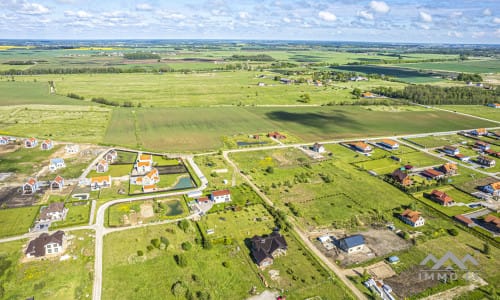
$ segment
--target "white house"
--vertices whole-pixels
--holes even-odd
[[[154,168],[144,176],[132,177],[130,177],[130,183],[138,185],[149,186],[157,184],[160,180],[160,176],[158,170],[159,169]]]
[[[316,143],[312,146],[311,150],[316,152],[321,153],[325,152],[325,150],[324,146],[318,143]]]
[[[50,182],[50,189],[53,190],[59,190],[59,191],[63,189],[64,185],[64,181],[63,177],[62,177],[58,175],[54,180]]]
[[[351,236],[345,237],[339,240],[339,248],[348,253],[352,253],[362,251],[364,248],[365,243],[364,238],[362,235],[355,235]]]
[[[93,177],[90,179],[90,183],[91,191],[95,191],[99,190],[103,188],[108,188],[110,187],[112,183],[112,179],[110,175],[107,176]]]
[[[0,145],[5,145],[9,144],[10,141],[8,137],[4,136],[0,137]]]
[[[63,252],[65,245],[66,238],[65,237],[65,233],[62,231],[58,231],[50,235],[47,233],[43,233],[38,237],[30,242],[25,252],[25,253],[28,258],[39,257],[43,257],[49,255],[59,254]]]
[[[49,139],[45,140],[41,143],[41,150],[51,150],[53,147],[53,142]]]
[[[221,203],[230,202],[231,200],[230,190],[220,190],[218,191],[213,191],[211,194],[211,200],[215,202],[216,204]]]
[[[99,173],[103,173],[107,172],[109,168],[109,164],[107,160],[103,159],[96,164],[96,172]]]
[[[67,167],[66,166],[64,160],[65,159],[59,158],[52,158],[54,159],[50,159],[49,169],[52,173],[53,172],[59,169]]]
[[[64,219],[67,213],[68,209],[64,207],[64,202],[56,202],[54,203],[50,203],[47,207],[43,207],[40,212],[40,214],[38,220],[40,222],[44,222],[59,221]]]
[[[33,148],[37,146],[38,144],[38,143],[37,139],[36,139],[32,137],[27,139],[24,142],[25,148]]]
[[[104,159],[110,163],[112,163],[117,159],[118,155],[118,153],[114,150],[110,150],[109,152],[104,155]]]
[[[406,209],[403,213],[400,214],[400,219],[405,223],[413,227],[419,227],[424,225],[426,220],[422,217],[420,212],[411,210],[410,209]]]
[[[23,185],[22,190],[23,188],[23,194],[34,194],[39,188],[39,184],[36,178],[30,177],[27,182]]]
[[[65,148],[65,152],[68,154],[74,154],[78,153],[80,149],[79,145],[75,144],[70,144],[72,145],[66,145]]]

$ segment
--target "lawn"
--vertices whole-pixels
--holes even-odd
[[[446,109],[458,112],[464,113],[481,117],[493,120],[498,121],[500,122],[500,110],[491,107],[480,105],[456,105],[454,106],[448,105],[444,106],[437,106],[440,108]]]
[[[133,165],[131,164],[125,164],[115,165],[111,164],[113,165],[109,165],[109,168],[107,172],[101,173],[97,173],[96,170],[91,170],[93,171],[89,172],[88,177],[106,176],[109,175],[113,177],[120,177],[125,176],[131,173],[132,171]]]
[[[66,203],[64,207],[68,208],[68,212],[65,220],[63,221],[55,222],[51,224],[50,230],[54,230],[58,228],[68,227],[78,225],[85,225],[89,223],[91,203],[89,200],[85,204],[75,203],[74,204],[70,202]]]
[[[4,295],[2,299],[26,299],[33,296],[36,299],[58,299],[62,300],[73,299],[88,299],[92,293],[94,244],[91,231],[74,231],[69,234],[72,236],[71,243],[65,253],[73,258],[61,261],[57,258],[26,262],[19,261],[23,255],[21,250],[28,241],[26,240],[5,243],[1,243],[0,258],[2,268],[0,275],[0,281],[4,291]]]
[[[138,299],[159,299],[174,298],[172,288],[175,283],[181,281],[183,294],[188,290],[193,294],[199,292],[209,293],[212,299],[240,299],[248,297],[253,285],[259,293],[265,289],[258,275],[259,271],[252,260],[244,240],[256,234],[269,234],[274,226],[272,218],[261,205],[256,205],[239,212],[223,212],[216,214],[210,214],[202,219],[201,225],[216,226],[217,235],[231,242],[225,244],[215,243],[211,249],[204,249],[194,241],[200,238],[194,224],[185,232],[175,225],[164,225],[130,230],[106,235],[104,243],[104,264],[103,298]],[[270,279],[267,270],[261,273],[273,288],[284,288],[286,296],[301,299],[319,295],[325,299],[334,299],[347,297],[345,290],[336,282],[329,281],[327,272],[308,256],[292,236],[286,234],[288,249],[287,255],[277,259],[271,269],[279,270],[280,280],[275,282]],[[170,244],[166,250],[154,249],[147,251],[146,246],[150,245],[151,239],[163,237],[168,239]],[[187,266],[181,267],[175,263],[174,255],[183,254],[187,261]],[[193,247],[189,250],[181,250],[182,242],[189,242]],[[144,252],[142,258],[137,256],[138,249]],[[257,222],[256,217],[261,218]]]
[[[195,162],[201,170],[203,174],[207,177],[208,181],[208,188],[215,190],[219,189],[223,189],[227,187],[222,180],[227,180],[231,185],[233,176],[236,178],[236,183],[240,182],[240,177],[234,175],[234,168],[230,167],[221,155],[205,155],[203,156],[196,156],[194,159]]]
[[[29,206],[29,207],[6,209],[0,209],[0,237],[13,236],[28,233],[30,228],[33,224],[35,219],[38,214],[40,207],[38,206]]]

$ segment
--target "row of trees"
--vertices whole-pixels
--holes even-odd
[[[496,89],[489,90],[481,88],[471,87],[443,87],[427,85],[411,85],[406,87],[402,90],[396,90],[389,87],[379,87],[372,90],[374,93],[390,97],[406,99],[424,105],[441,105],[448,104],[471,105],[482,105],[490,103],[496,103],[500,102],[500,90]]]

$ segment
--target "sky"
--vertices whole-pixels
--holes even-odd
[[[159,0],[0,0],[0,39],[244,39],[289,40],[362,41],[373,42],[451,43],[500,44],[500,0],[432,0],[410,1],[393,0],[389,1],[307,0]]]

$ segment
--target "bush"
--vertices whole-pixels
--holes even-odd
[[[230,267],[230,263],[226,261],[225,260],[222,264],[225,268],[229,268]]]
[[[179,228],[183,230],[185,232],[187,232],[190,227],[191,226],[189,221],[185,219],[181,220],[178,224]]]
[[[160,239],[161,243],[166,245],[164,246],[167,247],[168,247],[170,243],[168,239],[166,237],[162,236]]]
[[[178,266],[182,267],[186,267],[187,265],[187,259],[185,255],[181,254],[176,254],[178,255],[174,255],[174,258]]]
[[[151,245],[147,245],[147,250],[149,251],[151,251],[155,248]]]
[[[143,256],[144,254],[142,250],[138,250],[137,252],[137,256]]]
[[[270,166],[266,168],[266,172],[270,174],[274,173],[274,168],[271,166]]]
[[[200,300],[210,300],[211,298],[211,294],[210,296],[209,292],[203,291],[198,291],[196,294],[197,298]]]
[[[172,294],[177,297],[183,297],[186,295],[187,291],[187,289],[181,281],[177,281],[172,285],[171,290]]]
[[[152,238],[151,243],[154,247],[159,249],[160,247],[160,240],[158,239],[153,239]]]
[[[189,242],[184,242],[181,244],[181,248],[186,251],[190,250],[192,248],[192,244]]]
[[[456,236],[460,233],[459,232],[457,229],[453,228],[449,229],[448,228],[448,233],[452,236]]]

